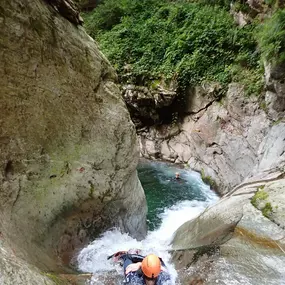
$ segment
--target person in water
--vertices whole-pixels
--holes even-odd
[[[170,284],[170,274],[168,273],[165,265],[161,258],[153,254],[150,254],[145,257],[138,255],[125,254],[121,257],[123,261],[123,265],[125,277],[125,284],[151,285],[157,285]]]
[[[176,172],[174,177],[172,177],[167,181],[174,181],[179,183],[183,183],[187,182],[185,179],[181,178],[180,173],[178,172]]]

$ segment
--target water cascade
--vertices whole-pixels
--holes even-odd
[[[118,229],[113,229],[104,233],[104,234],[82,250],[77,258],[79,269],[84,272],[89,272],[93,274],[91,284],[122,284],[123,276],[122,269],[119,265],[115,265],[106,258],[117,251],[133,248],[137,248],[142,250],[142,254],[154,253],[163,258],[167,265],[172,277],[173,284],[175,284],[176,272],[170,261],[169,247],[169,243],[173,234],[177,228],[185,222],[195,217],[200,213],[208,206],[218,200],[218,196],[212,191],[208,185],[204,184],[199,174],[190,170],[180,169],[174,166],[158,162],[154,162],[142,161],[138,168],[139,176],[146,193],[148,208],[148,221],[149,231],[147,237],[141,241],[137,241],[126,234],[122,234]],[[175,176],[176,171],[180,173],[180,179],[176,181]]]

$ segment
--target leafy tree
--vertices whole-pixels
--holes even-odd
[[[259,45],[263,58],[269,61],[275,61],[279,63],[285,61],[285,9],[281,9],[276,11],[272,17],[266,20],[259,30],[257,40],[258,38]]]
[[[217,81],[225,86],[233,80],[243,81],[242,77],[237,75],[237,70],[246,69],[248,75],[255,74],[254,80],[261,74],[258,61],[259,57],[254,38],[255,28],[253,24],[241,28],[236,25],[232,17],[227,10],[231,1],[198,1],[138,0],[106,0],[91,13],[85,15],[87,31],[99,42],[101,48],[118,71],[121,81],[147,85],[158,79],[167,79],[176,78],[179,84],[179,88],[182,92],[187,86],[198,84],[204,81]]]

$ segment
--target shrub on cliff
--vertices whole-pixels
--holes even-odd
[[[273,16],[265,21],[261,27],[259,31],[258,38],[260,48],[262,55],[266,60],[271,61],[278,61],[276,63],[285,62],[285,9],[277,10]]]
[[[99,42],[101,48],[118,71],[121,81],[145,85],[156,79],[165,78],[177,78],[181,90],[190,85],[198,84],[204,81],[217,81],[225,85],[237,78],[234,71],[238,68],[246,69],[248,74],[258,69],[258,61],[259,55],[256,49],[256,43],[253,38],[254,29],[253,24],[242,28],[237,26],[228,11],[220,6],[185,1],[149,0],[106,0],[91,13],[85,15],[87,31]],[[220,1],[220,4],[228,1]]]

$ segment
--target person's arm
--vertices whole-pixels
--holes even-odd
[[[136,271],[141,268],[142,260],[143,260],[143,256],[137,255],[125,254],[121,256],[121,257],[124,263],[123,264],[124,272],[126,276],[128,273]]]
[[[125,265],[124,268],[125,279],[124,284],[135,284],[140,285],[144,284],[143,281],[139,275],[139,273],[141,266],[141,262],[136,262],[138,263],[132,263],[128,264],[126,268],[125,269]],[[131,261],[130,259],[129,261]]]
[[[125,274],[126,275],[131,272],[134,272],[140,269],[142,264],[141,262],[136,262],[138,263],[134,263],[130,264],[126,267]]]

